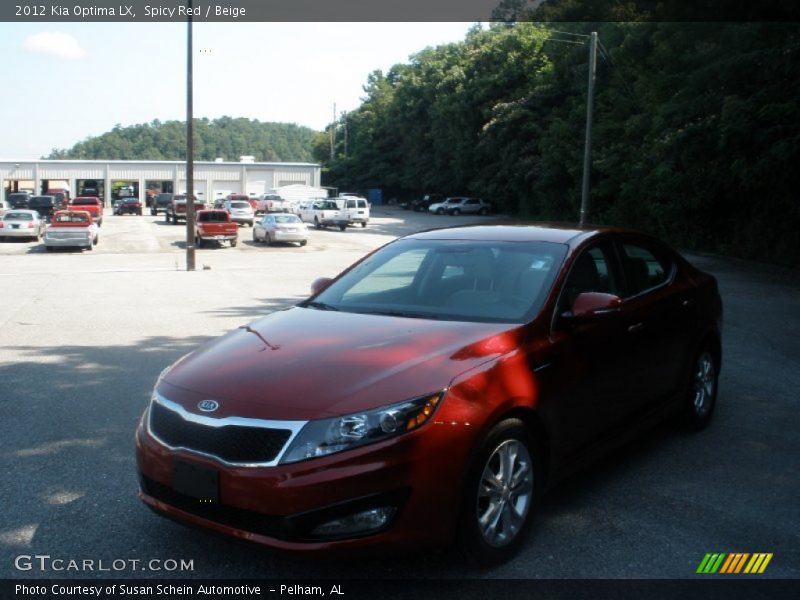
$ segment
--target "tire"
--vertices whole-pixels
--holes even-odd
[[[50,246],[45,246],[47,252],[52,252],[54,251],[54,247]]]
[[[345,231],[347,227],[347,225],[346,225],[342,224],[344,225],[339,225],[339,227],[340,231]]]
[[[93,250],[94,246],[94,244],[91,244],[86,247],[86,250],[91,251]]]
[[[260,241],[257,236],[255,231],[253,228],[252,234],[252,238],[254,243],[258,244]]]
[[[170,221],[170,216],[166,211],[165,214],[165,220],[168,224]]]
[[[198,248],[202,248],[203,246],[203,240],[201,237],[197,236],[195,238],[195,246]]]
[[[265,240],[266,245],[271,246],[273,245],[273,242],[269,233],[270,232],[266,232],[265,235],[264,242]]]
[[[543,471],[539,466],[537,447],[526,425],[518,419],[507,419],[494,426],[485,437],[470,467],[462,499],[458,537],[458,547],[468,560],[474,564],[486,566],[503,562],[511,558],[519,548],[531,523],[540,485],[539,474]],[[511,465],[510,473],[503,472],[510,461]]]
[[[302,247],[307,245],[307,240],[303,240],[300,242],[300,246]]]
[[[314,225],[316,229],[320,229],[322,228],[321,224],[316,216],[314,218]]]
[[[444,214],[444,210],[443,208],[439,208],[436,210],[436,214],[440,215]]]
[[[230,241],[230,246],[232,247],[236,247],[238,242],[238,240],[234,239]]]
[[[689,381],[683,408],[682,423],[685,428],[692,431],[698,431],[707,427],[711,420],[715,407],[718,389],[719,366],[718,361],[711,346],[707,344],[695,357],[689,377]]]
[[[150,212],[151,216],[157,216],[157,212],[158,211],[150,209],[152,210]]]
[[[367,224],[367,222],[366,221],[362,221],[361,224],[362,228],[366,228]]]
[[[452,216],[457,216],[461,214],[461,213],[460,209],[455,209],[450,212],[451,217]]]
[[[488,214],[488,209],[484,207],[480,209],[480,215],[484,216]]]

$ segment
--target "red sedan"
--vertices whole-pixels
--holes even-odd
[[[136,433],[142,500],[155,511],[194,525],[279,548],[301,551],[364,547],[372,544],[457,545],[473,560],[489,563],[508,559],[521,544],[542,493],[563,475],[671,415],[697,430],[708,424],[714,408],[721,360],[722,306],[715,279],[691,266],[677,253],[654,238],[623,230],[598,228],[478,226],[417,233],[392,242],[360,260],[333,280],[317,280],[313,297],[288,310],[276,312],[209,343],[175,363],[160,376]]]

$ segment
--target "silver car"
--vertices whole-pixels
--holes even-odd
[[[248,200],[228,200],[223,203],[223,208],[229,212],[231,217],[231,220],[241,225],[246,224],[253,227],[255,219],[254,209]]]
[[[18,238],[28,238],[32,240],[38,240],[45,228],[45,224],[37,211],[24,209],[13,209],[6,212],[0,221],[0,239],[15,237]]]
[[[266,215],[256,223],[253,229],[253,238],[254,242],[265,242],[270,245],[276,242],[295,242],[304,247],[307,243],[308,233],[307,226],[297,215],[286,213],[276,213]]]

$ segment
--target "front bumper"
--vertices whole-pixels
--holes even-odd
[[[455,531],[464,466],[468,455],[469,435],[460,436],[451,425],[440,422],[430,423],[418,431],[383,442],[320,458],[285,465],[248,467],[225,465],[211,458],[180,449],[171,449],[154,438],[146,427],[147,411],[136,432],[136,449],[142,501],[158,513],[179,521],[279,549],[302,552],[369,547],[376,545],[403,545],[443,547],[451,541]],[[175,491],[173,473],[175,460],[189,462],[218,474],[218,503],[202,502]],[[351,535],[327,536],[313,533],[318,526],[334,518],[386,506],[394,507],[392,518],[383,527]]]

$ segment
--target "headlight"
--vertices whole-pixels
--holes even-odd
[[[316,420],[308,422],[293,441],[281,460],[281,463],[290,463],[328,455],[390,438],[417,429],[430,419],[442,397],[441,392],[374,410],[327,419]]]

